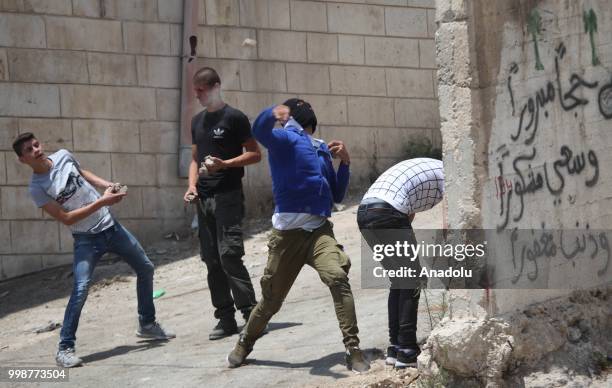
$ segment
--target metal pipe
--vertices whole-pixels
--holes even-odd
[[[181,107],[179,139],[179,158],[178,173],[180,178],[187,178],[192,157],[191,152],[191,120],[196,111],[196,104],[195,93],[192,86],[193,76],[196,70],[197,46],[198,41],[197,34],[198,20],[200,0],[184,0],[183,32],[182,49],[182,74],[181,97]]]

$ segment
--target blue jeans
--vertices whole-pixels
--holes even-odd
[[[155,321],[155,309],[152,296],[153,290],[153,282],[154,266],[135,237],[126,229],[116,221],[114,225],[108,229],[96,234],[74,234],[74,251],[73,274],[74,280],[72,293],[66,309],[62,329],[60,333],[59,349],[73,348],[75,346],[76,334],[82,309],[87,298],[88,292],[94,269],[101,256],[108,252],[114,253],[120,256],[133,268],[137,275],[137,293],[139,321],[142,326]]]

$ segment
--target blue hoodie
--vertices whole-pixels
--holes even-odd
[[[331,216],[331,209],[334,200],[341,201],[346,191],[349,173],[348,166],[341,164],[336,176],[331,161],[331,155],[326,145],[322,142],[312,141],[310,137],[294,120],[290,120],[283,129],[274,129],[276,121],[272,112],[274,105],[260,113],[253,125],[253,135],[260,143],[268,149],[268,156],[273,183],[273,192],[275,203],[275,213],[305,213],[327,217]]]

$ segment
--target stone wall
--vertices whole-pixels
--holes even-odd
[[[0,10],[0,280],[72,261],[72,241],[67,229],[35,208],[27,192],[30,169],[18,163],[9,145],[19,132],[33,130],[51,151],[63,148],[73,151],[83,166],[104,177],[130,185],[130,196],[114,208],[116,216],[146,243],[187,225],[193,213],[181,203],[186,181],[178,178],[178,157],[183,7],[182,0],[2,0]],[[297,95],[311,101],[319,117],[318,135],[326,139],[339,138],[346,142],[353,159],[351,191],[361,192],[382,170],[405,156],[405,146],[410,137],[425,137],[439,145],[439,119],[435,84],[434,21],[434,0],[383,0],[311,1],[277,0],[203,0],[199,1],[197,64],[213,66],[221,72],[225,99],[252,119],[263,107]],[[270,178],[266,160],[247,169],[245,180],[248,214],[268,213],[271,205]],[[242,44],[247,37],[258,41],[255,46]]]
[[[612,102],[612,7],[605,1],[558,2],[554,1],[501,1],[438,1],[437,17],[441,25],[437,33],[441,127],[444,143],[448,200],[460,206],[449,206],[448,218],[451,227],[480,227],[496,231],[512,229],[566,229],[589,230],[605,229],[611,224],[610,195],[612,174],[604,167],[610,163]],[[603,249],[596,259],[561,259],[560,248],[556,260],[541,256],[539,262],[527,263],[525,257],[512,257],[510,252],[500,252],[516,262],[512,269],[521,281],[542,281],[536,277],[551,276],[546,282],[553,285],[569,272],[574,274],[569,281],[573,287],[595,286],[609,282],[611,275]],[[485,303],[490,311],[505,311],[566,292],[546,290],[517,290],[507,294],[497,291]],[[594,268],[604,270],[595,275]],[[558,272],[552,276],[553,265]]]

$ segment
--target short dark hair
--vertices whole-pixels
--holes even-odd
[[[36,138],[34,134],[30,132],[26,132],[17,136],[17,137],[13,142],[12,147],[16,154],[20,157],[22,156],[22,149],[23,144],[28,141]]]
[[[304,129],[310,127],[313,133],[316,131],[317,123],[317,118],[311,104],[310,104],[302,99],[292,98],[287,100],[282,104],[287,106],[290,110],[290,114]]]
[[[220,77],[215,69],[208,67],[202,67],[195,73],[193,77],[193,81],[195,85],[204,85],[209,87],[213,87],[217,83],[221,83]]]

